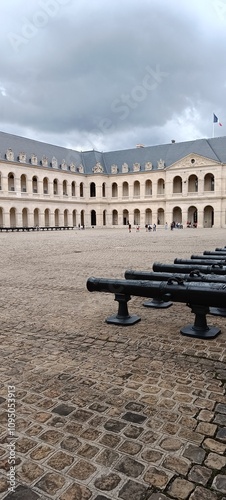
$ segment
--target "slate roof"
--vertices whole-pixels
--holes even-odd
[[[125,150],[119,150],[109,152],[87,151],[81,152],[74,150],[17,136],[0,131],[0,158],[5,159],[5,154],[8,148],[14,152],[14,157],[16,162],[20,152],[26,153],[27,163],[30,163],[31,154],[35,154],[38,158],[38,165],[40,165],[42,157],[47,156],[50,168],[53,156],[57,159],[59,165],[65,160],[67,164],[74,163],[76,167],[83,165],[85,174],[93,174],[92,168],[99,162],[102,165],[104,173],[111,174],[111,165],[116,164],[120,174],[121,168],[124,163],[128,164],[131,173],[134,162],[141,164],[141,171],[144,171],[146,162],[151,162],[153,166],[153,170],[157,169],[158,160],[162,159],[165,163],[165,167],[168,167],[177,161],[191,153],[195,153],[221,163],[226,163],[226,137],[218,137],[210,139],[200,139],[186,142],[165,144]]]

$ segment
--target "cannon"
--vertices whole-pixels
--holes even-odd
[[[131,299],[131,295],[136,296],[156,298],[163,300],[171,300],[175,302],[187,303],[195,315],[195,322],[184,327],[179,331],[184,335],[204,339],[210,339],[215,337],[221,332],[218,327],[207,325],[206,316],[209,312],[209,306],[220,307],[224,307],[226,302],[226,284],[220,283],[213,283],[185,282],[172,277],[166,282],[128,280],[97,278],[92,277],[87,280],[86,287],[91,292],[115,293],[115,299],[119,304],[118,313],[107,318],[106,322],[112,324],[116,324],[125,326],[137,323],[141,318],[137,316],[129,316],[127,303]]]
[[[218,250],[217,252],[217,250],[213,251],[205,251],[204,250],[203,255],[210,256],[211,256],[212,259],[212,256],[219,256],[221,259],[221,257],[226,258],[226,248],[223,252],[223,249],[222,251]]]
[[[226,283],[226,274],[223,276],[211,274],[204,274],[199,270],[195,270],[188,273],[176,273],[172,274],[169,272],[156,272],[146,271],[126,270],[124,275],[125,279],[155,281],[167,281],[172,278],[177,278],[183,281],[194,282],[205,282]],[[177,266],[171,266],[174,270]],[[163,263],[162,266],[165,266]]]
[[[190,263],[188,264],[163,264],[155,261],[152,267],[153,271],[158,272],[163,272],[176,273],[174,272],[183,273],[189,273],[192,271],[201,271],[202,274],[213,274],[217,275],[222,276],[226,275],[226,267],[221,264],[218,264],[206,265],[203,260],[200,265],[194,263],[194,260],[185,261]]]
[[[191,259],[212,260],[217,261],[217,260],[226,262],[226,255],[216,254],[212,254],[194,255],[195,254],[191,255]]]
[[[216,264],[221,265],[224,267],[226,267],[226,261],[217,259],[218,260],[212,259],[207,259],[203,258],[195,259],[183,259],[178,258],[174,259],[174,264],[183,264],[200,265],[198,266],[206,265],[210,266]]]
[[[173,278],[177,279],[178,281],[195,282],[222,283],[226,283],[226,275],[224,276],[217,275],[211,274],[203,274],[198,270],[190,271],[190,273],[188,274],[177,273],[171,274],[168,272],[157,272],[143,271],[127,270],[124,275],[126,279],[138,280],[159,281],[167,281]],[[169,301],[165,302],[163,300],[155,299],[151,300],[153,301],[148,301],[143,304],[145,307],[164,308],[168,307],[173,304]],[[211,308],[210,306],[209,312],[214,315],[226,317],[226,308]]]

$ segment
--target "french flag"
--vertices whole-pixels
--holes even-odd
[[[221,121],[220,123],[218,118],[213,112],[213,123],[218,123],[220,127],[221,125],[222,127],[222,125]]]

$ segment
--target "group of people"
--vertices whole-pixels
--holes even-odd
[[[153,231],[151,230],[156,231],[156,227],[157,227],[155,223],[153,225],[151,224],[146,224],[145,227],[146,231],[150,232]]]
[[[153,226],[152,224],[145,224],[146,233],[147,232],[151,232],[151,231],[155,232],[157,228],[156,224],[154,222]],[[179,229],[183,229],[183,225],[182,223],[173,221],[170,225],[170,229],[172,230],[175,228]],[[128,227],[130,233],[132,229],[132,227],[131,225],[128,221]],[[140,230],[140,225],[136,225],[136,232],[139,232]],[[196,227],[198,226],[194,224],[192,225],[188,225],[190,223],[187,223],[187,228],[188,227]],[[165,227],[166,231],[168,228],[168,223],[166,222],[164,227]]]

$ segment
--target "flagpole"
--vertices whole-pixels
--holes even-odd
[[[213,114],[213,127],[212,136],[214,139],[214,123],[215,125],[214,120],[214,112]]]

